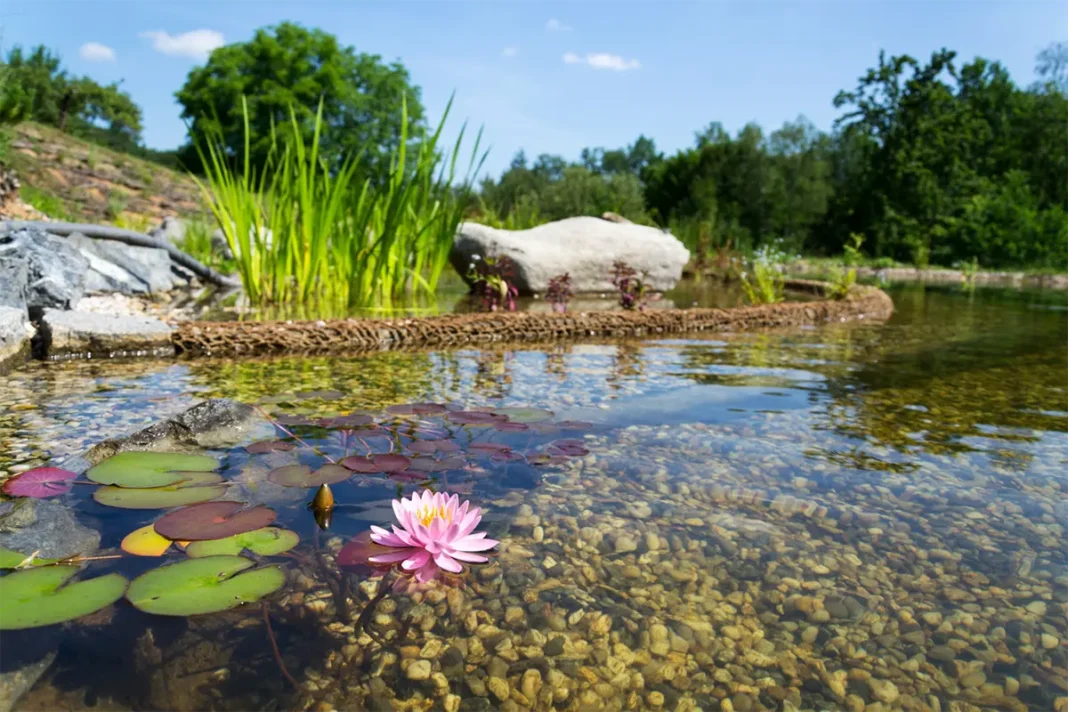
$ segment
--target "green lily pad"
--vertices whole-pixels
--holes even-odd
[[[278,566],[272,566],[239,573],[254,566],[255,562],[239,556],[208,556],[203,558],[193,558],[164,566],[141,575],[130,584],[125,597],[137,608],[145,612],[161,615],[184,616],[211,613],[231,609],[245,603],[254,602],[280,588],[285,583],[285,574]]]
[[[131,488],[112,486],[99,487],[93,494],[93,498],[102,505],[129,509],[158,509],[175,507],[209,501],[225,494],[227,489],[220,475],[209,472],[182,472],[183,480],[173,484],[152,488]]]
[[[0,547],[0,570],[5,569],[14,569],[20,566],[28,557],[28,555],[2,547]],[[29,565],[34,567],[41,566],[45,566],[59,561],[59,559],[46,559],[34,557],[32,561]]]
[[[548,410],[538,408],[526,407],[502,407],[492,409],[494,414],[507,416],[510,422],[519,423],[533,423],[545,421],[553,417],[554,413]]]
[[[0,598],[3,602],[0,612],[0,630],[9,630],[39,627],[64,622],[90,614],[107,606],[119,599],[127,587],[127,580],[119,574],[114,573],[64,586],[66,582],[78,573],[80,567],[63,565],[29,569],[13,573],[0,578]]]
[[[246,549],[263,556],[277,555],[293,548],[299,541],[299,535],[294,531],[273,527],[266,527],[221,539],[191,542],[186,549],[187,556],[198,558],[217,555],[237,555]]]
[[[217,460],[208,456],[171,453],[137,451],[119,453],[103,461],[86,472],[86,476],[89,480],[105,485],[113,485],[129,488],[155,488],[175,484],[187,478],[189,472],[209,472],[215,470],[219,464]]]

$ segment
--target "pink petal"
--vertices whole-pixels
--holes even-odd
[[[428,561],[427,565],[415,571],[415,576],[416,580],[422,583],[426,583],[432,581],[438,577],[439,571],[438,567],[432,562]]]
[[[480,554],[477,554],[464,551],[453,551],[449,553],[451,557],[458,560],[473,563],[483,563],[488,561],[488,557]]]
[[[478,508],[474,508],[461,522],[457,534],[458,537],[463,537],[469,535],[477,527],[481,520],[480,511]]]
[[[453,542],[450,545],[452,549],[460,551],[483,551],[491,549],[499,543],[498,541],[486,538],[476,538],[472,536],[463,538]]]
[[[396,536],[406,546],[419,546],[410,532],[400,529],[395,525],[392,527],[394,536]]]
[[[394,547],[402,547],[409,546],[409,544],[397,536],[378,527],[372,526],[371,540],[377,544]]]
[[[442,569],[455,573],[461,573],[463,569],[462,565],[446,553],[442,552],[434,557],[434,562]]]
[[[427,564],[430,560],[430,555],[424,550],[418,550],[414,553],[402,563],[402,568],[405,570],[410,571],[421,568]]]
[[[379,555],[368,557],[368,561],[375,563],[392,563],[408,559],[412,554],[411,548]]]

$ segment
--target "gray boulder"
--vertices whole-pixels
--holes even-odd
[[[92,239],[75,232],[66,239],[85,256],[88,262],[88,271],[85,281],[85,290],[89,292],[120,292],[126,294],[139,294],[164,292],[173,289],[176,285],[169,254],[161,249],[133,246],[114,241]]]
[[[677,238],[658,229],[634,224],[623,224],[594,217],[575,217],[520,231],[499,230],[475,223],[460,223],[449,260],[462,276],[474,260],[490,255],[507,255],[514,264],[513,283],[521,294],[544,293],[553,277],[569,272],[574,292],[606,292],[614,289],[611,281],[614,261],[621,260],[640,273],[647,272],[646,284],[652,289],[661,291],[671,289],[681,277],[683,268],[689,259],[689,252]]]
[[[24,308],[4,306],[0,306],[0,376],[22,364],[29,355],[30,347],[30,340],[34,332],[28,321],[26,312]]]
[[[83,357],[103,357],[151,354],[156,355],[174,355],[174,347],[170,340],[173,328],[162,321],[151,317],[46,309],[40,320],[40,355],[47,358],[70,356]]]
[[[70,308],[84,293],[88,260],[74,247],[64,239],[35,228],[25,228],[0,235],[0,287],[4,288],[3,303],[11,306],[28,308],[32,316],[44,308]],[[24,280],[21,291],[16,287],[19,279]],[[25,262],[25,267],[19,266],[17,262]]]
[[[26,308],[26,287],[29,278],[28,267],[28,261],[19,246],[15,244],[13,240],[8,241],[6,235],[0,238],[0,306],[10,307],[25,312]]]

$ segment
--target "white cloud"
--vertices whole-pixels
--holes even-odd
[[[573,52],[566,52],[561,59],[568,64],[585,64],[595,69],[605,69],[615,71],[626,71],[639,69],[641,65],[637,59],[626,59],[619,55],[604,53],[588,53],[584,58]]]
[[[550,18],[546,24],[546,29],[551,32],[561,32],[570,31],[574,28],[565,24],[556,18]]]
[[[114,50],[110,47],[97,42],[87,42],[80,47],[79,54],[83,60],[97,62],[112,62],[116,60],[116,55]]]
[[[511,46],[505,47],[502,51],[502,56],[507,57],[515,57],[518,53],[518,48]]]
[[[211,51],[223,45],[224,41],[223,35],[218,31],[207,29],[199,29],[176,35],[171,35],[164,31],[148,31],[140,33],[141,37],[151,39],[154,49],[166,55],[180,57],[186,57],[196,59],[206,59]]]

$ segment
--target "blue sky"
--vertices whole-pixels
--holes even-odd
[[[144,110],[144,141],[153,148],[173,148],[185,139],[174,93],[211,45],[247,40],[256,28],[288,20],[325,29],[356,49],[403,62],[422,91],[430,120],[437,121],[452,90],[457,91],[451,130],[464,118],[483,127],[492,150],[486,168],[497,175],[520,147],[531,157],[544,152],[576,159],[583,146],[625,146],[642,132],[652,137],[661,151],[672,152],[692,144],[694,132],[716,119],[732,133],[751,120],[770,130],[802,114],[826,130],[837,116],[830,100],[876,62],[879,49],[925,58],[944,45],[968,60],[977,55],[1002,61],[1019,83],[1032,82],[1035,54],[1051,42],[1068,37],[1068,3],[1061,0],[890,0],[697,0],[543,2],[492,0],[460,0],[369,2],[350,0],[222,0],[194,2],[79,0],[0,0],[0,41],[4,47],[42,43],[60,52],[69,71],[107,82],[119,80]]]

